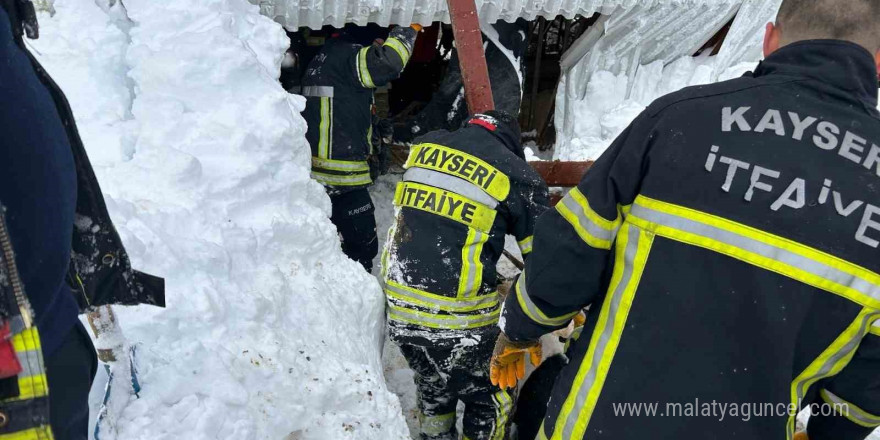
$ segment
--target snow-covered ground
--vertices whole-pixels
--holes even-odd
[[[100,9],[94,0],[55,0],[55,17],[40,13],[42,39],[30,43],[45,67],[67,93],[115,222],[137,268],[166,277],[168,309],[118,308],[118,316],[128,340],[138,346],[141,398],[115,403],[110,423],[101,430],[103,439],[408,439],[398,398],[385,387],[379,350],[383,325],[383,297],[376,280],[342,255],[335,231],[328,220],[329,200],[320,186],[309,178],[309,151],[304,138],[305,124],[299,114],[305,100],[285,93],[277,81],[280,61],[288,43],[281,26],[260,15],[257,7],[242,0],[192,0],[184,2],[125,1],[126,8]]]

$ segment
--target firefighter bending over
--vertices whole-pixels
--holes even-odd
[[[340,234],[344,253],[352,259],[362,264],[367,271],[372,271],[372,261],[378,252],[374,207],[367,188],[372,182],[367,157],[377,153],[373,144],[372,124],[373,90],[397,78],[406,65],[411,54],[419,24],[408,27],[395,27],[385,42],[364,47],[353,43],[345,31],[341,31],[332,37],[310,63],[303,78],[302,94],[308,99],[303,115],[308,125],[306,136],[312,151],[312,177],[325,186],[332,203],[332,220]]]
[[[810,440],[862,440],[880,425],[880,114],[877,109],[880,44],[880,2],[873,0],[784,0],[775,25],[769,23],[764,45],[766,59],[750,74],[732,81],[684,89],[655,101],[616,140],[575,189],[538,221],[532,255],[505,304],[492,369],[495,376],[503,378],[539,336],[561,327],[584,306],[591,305],[583,335],[568,350],[570,361],[556,382],[539,439],[793,439],[796,409],[810,407],[813,414],[806,428]],[[626,413],[625,404],[659,404],[656,417]]]
[[[397,187],[394,200],[397,213],[383,257],[390,337],[396,342],[413,370],[418,391],[422,440],[458,440],[455,427],[456,403],[461,400],[465,405],[463,437],[472,440],[506,439],[514,398],[506,391],[492,387],[488,377],[489,359],[498,330],[499,298],[496,264],[503,251],[506,234],[516,237],[524,257],[530,255],[533,230],[537,217],[548,208],[547,188],[541,178],[525,161],[516,118],[506,113],[493,111],[471,118],[464,127],[454,132],[442,130],[427,134],[411,149],[403,181]]]

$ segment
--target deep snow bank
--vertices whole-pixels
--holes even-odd
[[[408,436],[398,400],[383,384],[379,345],[383,319],[383,297],[375,279],[342,255],[334,228],[328,220],[329,202],[321,187],[309,178],[309,151],[304,139],[305,123],[298,114],[305,100],[285,93],[277,82],[281,57],[288,44],[282,29],[244,0],[195,0],[184,2],[126,1],[127,12],[118,7],[103,12],[92,0],[55,0],[56,16],[40,15],[44,37],[33,44],[45,66],[69,96],[114,219],[136,267],[166,277],[169,309],[134,308],[118,310],[127,339],[139,346],[142,397],[125,404],[114,426],[120,439],[394,439]]]
[[[640,66],[629,90],[629,81],[625,73],[619,75],[603,70],[595,72],[590,78],[584,98],[573,102],[574,108],[574,135],[570,141],[557,144],[553,158],[559,160],[592,160],[598,158],[617,136],[655,99],[685,87],[706,84],[712,82],[712,71],[718,57],[708,57],[696,58],[686,55],[665,66],[662,61]],[[756,63],[742,63],[732,67],[721,74],[719,80],[727,80],[738,76],[755,67]]]

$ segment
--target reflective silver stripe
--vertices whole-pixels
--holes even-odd
[[[844,408],[842,415],[851,421],[861,426],[869,428],[875,428],[880,426],[880,416],[876,416],[867,412],[855,405],[847,401],[842,399],[826,389],[820,391],[821,396],[826,402],[839,407]]]
[[[513,406],[513,402],[511,397],[505,390],[501,390],[492,396],[495,406],[496,418],[492,433],[490,437],[493,440],[501,440],[506,438],[506,429],[508,424],[508,420],[511,414]]]
[[[411,324],[422,325],[429,327],[447,329],[468,329],[492,325],[498,323],[499,312],[500,308],[488,314],[462,315],[455,315],[443,316],[426,313],[422,313],[396,306],[391,304],[388,309],[388,313],[389,319]]]
[[[420,429],[422,434],[434,436],[447,433],[452,429],[455,423],[456,419],[455,420],[456,413],[454,412],[447,414],[432,416],[428,416],[420,412],[419,415]]]
[[[396,38],[387,38],[384,45],[389,47],[393,49],[400,57],[403,65],[406,66],[409,60],[410,56],[411,49],[405,44]]]
[[[463,179],[432,170],[422,168],[412,167],[405,172],[403,179],[407,181],[425,184],[450,191],[466,197],[494,209],[496,208],[499,202],[486,193],[483,189]]]
[[[329,185],[350,186],[365,185],[369,185],[372,181],[369,174],[337,175],[322,173],[312,171],[312,177],[318,182]]]
[[[530,298],[526,289],[526,272],[523,271],[518,280],[515,289],[518,302],[520,307],[527,316],[535,322],[542,325],[553,327],[560,326],[569,322],[578,312],[577,311],[558,317],[549,317],[540,310],[533,302]]]
[[[302,95],[309,97],[321,97],[334,98],[334,87],[330,86],[302,86]]]
[[[489,235],[474,228],[469,228],[467,238],[462,251],[462,270],[460,275],[458,297],[471,297],[475,296],[481,287],[483,266],[480,260],[482,252],[483,245],[488,241]]]
[[[428,307],[433,306],[440,310],[449,312],[464,311],[471,311],[490,307],[499,303],[499,296],[496,294],[488,295],[471,299],[459,298],[443,298],[438,295],[433,295],[426,293],[422,294],[412,291],[416,289],[405,289],[392,282],[386,282],[385,288],[387,292],[391,293],[390,297],[406,302],[410,301],[419,306]]]
[[[518,245],[520,248],[522,254],[525,255],[532,251],[533,241],[534,236],[530,236],[522,240],[518,241]]]
[[[365,161],[360,162],[352,161],[345,161],[326,159],[312,156],[312,164],[313,168],[320,168],[325,170],[340,171],[354,171],[369,172],[369,164]]]
[[[361,83],[364,87],[369,88],[374,88],[375,86],[370,73],[368,67],[367,57],[370,46],[368,46],[361,49],[358,53],[357,58],[356,67],[358,71],[358,76]]]
[[[16,355],[22,368],[22,372],[17,375],[20,377],[27,377],[40,375],[44,373],[44,367],[41,350],[29,350],[27,351],[22,351],[16,352]]]
[[[601,361],[615,328],[618,324],[617,320],[622,318],[625,322],[626,316],[618,316],[622,300],[633,276],[635,262],[641,237],[640,228],[629,226],[627,245],[624,251],[624,267],[620,281],[611,293],[610,302],[606,324],[599,335],[589,369],[581,385],[572,410],[569,414],[565,423],[562,438],[567,439],[575,438],[573,432],[583,410],[588,396],[596,380]],[[583,357],[581,364],[588,361]],[[593,331],[599,331],[598,327]]]
[[[737,233],[682,217],[658,211],[638,204],[632,206],[631,215],[659,225],[665,226],[708,238],[793,267],[818,277],[843,286],[847,286],[863,294],[876,301],[880,301],[880,287],[856,275],[850,274],[821,262],[795,253],[785,249],[744,236]]]
[[[583,207],[569,194],[559,202],[572,213],[575,215],[579,227],[597,239],[609,242],[613,241],[617,233],[618,226],[611,230],[605,228],[593,222],[586,214]]]

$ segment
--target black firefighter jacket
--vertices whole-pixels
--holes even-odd
[[[71,257],[67,279],[81,311],[104,305],[114,304],[125,305],[147,304],[165,306],[164,280],[132,269],[129,258],[107,210],[103,195],[78,132],[71,108],[63,92],[33,56],[25,47],[22,36],[25,27],[18,24],[19,16],[11,12],[14,7],[4,2],[3,7],[11,16],[14,41],[28,57],[38,78],[50,94],[64,127],[72,151],[76,175],[76,205],[73,229]],[[31,26],[36,29],[36,21]]]
[[[503,251],[506,234],[515,237],[524,256],[530,255],[533,231],[537,219],[548,207],[548,191],[545,183],[523,158],[518,134],[506,126],[493,123],[492,118],[481,116],[472,119],[465,127],[453,132],[442,130],[426,134],[411,149],[403,180],[396,188],[394,203],[397,212],[383,256],[383,269],[392,339],[415,345],[426,344],[435,346],[475,332],[495,332],[500,310],[496,264]]]
[[[382,46],[372,45],[364,47],[350,42],[343,36],[328,40],[319,54],[311,61],[302,81],[302,93],[307,99],[306,107],[302,114],[308,125],[306,137],[311,146],[312,158],[312,177],[335,192],[344,192],[372,184],[367,157],[374,153],[372,142],[372,118],[373,90],[397,78],[409,60],[417,32],[412,28],[395,27]]]
[[[512,340],[529,340],[565,325],[575,312],[590,305],[585,331],[568,353],[571,360],[556,383],[539,439],[791,439],[795,428],[794,409],[812,406],[808,430],[811,440],[852,440],[865,438],[880,422],[880,121],[877,110],[877,70],[869,51],[847,42],[822,40],[797,43],[779,49],[745,77],[717,84],[688,88],[657,100],[624,131],[578,185],[552,210],[538,219],[532,255],[502,311],[501,328]]]

